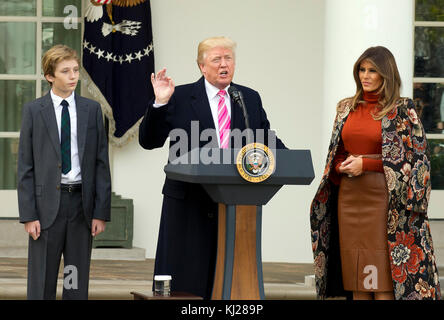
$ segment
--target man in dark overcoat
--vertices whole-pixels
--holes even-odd
[[[233,85],[232,80],[235,69],[235,42],[225,37],[217,37],[204,40],[199,45],[197,62],[203,76],[197,82],[176,87],[172,79],[166,76],[166,69],[150,75],[156,98],[149,102],[147,110],[140,126],[139,135],[139,144],[146,149],[162,147],[173,129],[182,129],[188,139],[192,139],[192,129],[197,123],[199,135],[205,130],[210,129],[215,133],[209,141],[200,141],[195,145],[189,140],[187,152],[193,147],[228,147],[230,138],[224,130],[224,125],[230,129],[246,129],[244,116],[241,109],[230,99],[228,88]],[[162,192],[164,196],[155,262],[154,274],[172,274],[172,290],[187,292],[210,299],[213,283],[216,256],[217,236],[217,206],[200,185],[177,181],[166,178]],[[258,92],[238,84],[234,85],[242,92],[248,115],[251,129],[263,129],[267,133],[270,126]],[[175,144],[184,142],[170,140],[170,150],[176,149]],[[278,138],[276,142],[276,148],[286,148]]]

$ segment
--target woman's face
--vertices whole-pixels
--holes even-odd
[[[376,70],[375,66],[370,62],[367,60],[365,60],[361,62],[359,69],[359,78],[364,91],[367,92],[371,92],[376,90],[380,88],[383,82],[383,80],[381,76]]]

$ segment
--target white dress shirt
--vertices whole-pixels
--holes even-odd
[[[221,90],[214,86],[205,79],[204,82],[207,95],[210,106],[212,116],[217,135],[218,143],[220,148],[220,136],[218,120],[218,110],[219,96],[216,94]],[[226,107],[231,120],[231,101],[230,97],[228,93],[228,89],[230,85],[223,89],[226,91],[225,102]],[[160,104],[154,103],[153,106],[154,108],[158,108],[163,106],[167,104]]]
[[[216,130],[219,148],[220,146],[220,134],[218,120],[218,109],[219,99],[218,92],[221,90],[211,84],[205,79],[205,87],[209,102],[212,115]],[[230,117],[230,122],[231,120],[231,100],[229,95],[228,92],[229,84],[227,87],[222,90],[226,90],[225,100],[225,104],[227,108],[228,113]]]
[[[61,118],[63,106],[60,104],[63,100],[67,101],[69,105],[68,107],[70,119],[71,135],[71,170],[66,174],[62,173],[61,178],[61,184],[74,184],[81,183],[81,176],[80,163],[78,151],[77,134],[77,116],[75,98],[74,92],[68,97],[64,99],[54,94],[52,90],[50,92],[54,107],[57,122],[59,137],[59,141],[61,141]]]

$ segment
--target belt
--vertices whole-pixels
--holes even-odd
[[[353,156],[358,157],[374,159],[382,159],[382,154],[363,154],[361,155],[357,154],[352,154]]]
[[[61,184],[60,189],[64,192],[71,192],[69,193],[76,192],[80,192],[82,189],[82,184]]]

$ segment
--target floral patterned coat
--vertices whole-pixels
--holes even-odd
[[[389,206],[387,226],[389,254],[395,299],[441,299],[440,286],[427,214],[427,210],[431,189],[429,153],[425,133],[416,113],[413,101],[407,98],[401,98],[396,103],[396,108],[381,120],[382,134],[382,161],[389,194]],[[338,110],[334,123],[325,169],[318,189],[310,209],[311,236],[314,255],[316,286],[318,298],[347,295],[343,288],[339,247],[337,217],[337,200],[338,186],[332,183],[329,178],[333,168],[333,162],[341,137],[342,128],[351,109],[351,99],[347,98],[338,102]]]

